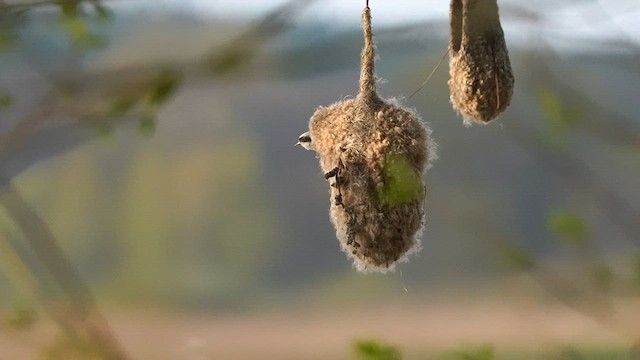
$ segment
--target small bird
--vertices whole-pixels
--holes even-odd
[[[312,144],[312,140],[309,132],[305,132],[299,136],[298,141],[295,145],[299,145],[306,149],[307,150],[311,150],[311,151],[315,150]]]

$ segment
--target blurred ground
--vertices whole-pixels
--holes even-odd
[[[462,301],[458,300],[427,302],[416,300],[361,308],[350,306],[333,310],[315,309],[241,315],[170,314],[156,311],[108,312],[108,317],[119,339],[135,359],[195,360],[200,359],[256,360],[261,359],[354,359],[349,350],[353,339],[382,339],[400,347],[407,359],[437,359],[451,349],[490,343],[496,346],[498,358],[516,353],[543,358],[570,346],[584,352],[611,351],[624,346],[630,340],[558,304],[535,304],[524,301]],[[0,352],[4,359],[34,359],[38,351],[49,341],[53,328],[36,326],[33,330],[2,332],[0,339]],[[640,302],[624,305],[624,311],[640,322]]]

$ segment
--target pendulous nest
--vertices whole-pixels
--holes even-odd
[[[342,250],[352,258],[357,270],[387,272],[398,262],[420,249],[419,237],[424,224],[425,215],[423,205],[427,191],[421,177],[435,155],[435,146],[430,137],[430,131],[415,111],[402,107],[397,101],[381,99],[377,93],[374,72],[374,49],[371,28],[370,10],[366,6],[363,17],[365,44],[361,59],[362,65],[359,94],[356,98],[342,101],[326,107],[320,107],[310,119],[309,134],[320,161],[320,165],[330,183],[331,204],[330,214]]]
[[[500,22],[497,0],[451,0],[450,15],[451,35],[449,47],[449,62],[450,78],[448,82],[452,106],[460,113],[467,124],[472,122],[481,123],[486,123],[492,120],[507,108],[511,100],[514,86],[514,79],[503,31]]]

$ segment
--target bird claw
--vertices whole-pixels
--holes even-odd
[[[324,177],[327,181],[330,178],[337,176],[337,175],[339,171],[339,167],[335,167],[335,168],[328,172],[324,174]]]

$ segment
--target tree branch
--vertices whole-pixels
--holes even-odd
[[[38,259],[63,291],[69,305],[62,316],[64,322],[78,338],[87,341],[100,349],[102,353],[110,359],[126,359],[127,357],[116,340],[106,321],[99,312],[90,290],[83,282],[73,266],[58,246],[55,238],[46,224],[30,206],[10,181],[0,179],[0,203],[18,226],[26,238]]]

